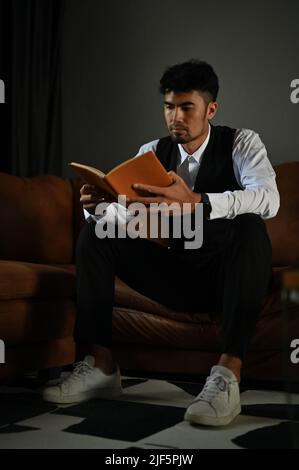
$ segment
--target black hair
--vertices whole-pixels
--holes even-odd
[[[189,60],[189,61],[171,66],[166,69],[160,81],[160,93],[164,94],[172,91],[176,93],[179,92],[189,92],[195,90],[203,93],[208,94],[209,101],[216,101],[219,88],[218,78],[213,69],[207,62],[194,59]]]

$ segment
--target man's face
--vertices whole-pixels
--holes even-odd
[[[208,105],[201,93],[195,90],[188,92],[182,92],[176,93],[171,91],[164,95],[164,114],[167,126],[172,140],[177,143],[187,143],[200,138],[208,129],[208,121],[215,115],[217,108],[217,103],[211,101]]]

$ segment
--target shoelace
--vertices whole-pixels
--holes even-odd
[[[219,392],[227,390],[228,384],[227,380],[221,375],[215,374],[207,378],[206,382],[203,389],[193,402],[201,401],[199,400],[205,401],[209,403],[213,401],[215,397],[219,394]]]
[[[63,383],[66,384],[70,384],[70,383],[75,381],[83,376],[87,375],[92,369],[93,371],[93,367],[88,364],[87,362],[81,361],[74,364],[74,369],[71,374],[67,377]]]

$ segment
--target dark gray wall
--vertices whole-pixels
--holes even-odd
[[[69,161],[81,161],[97,166],[106,171],[121,161],[134,155],[141,144],[167,134],[162,112],[162,98],[157,91],[159,79],[166,66],[194,57],[206,60],[212,64],[220,79],[219,110],[215,123],[255,129],[260,134],[268,149],[270,160],[274,163],[299,159],[298,142],[299,105],[292,104],[290,100],[290,82],[299,76],[299,42],[298,25],[299,1],[291,0],[280,2],[254,0],[250,1],[149,0],[67,0],[63,54],[64,151],[65,164]]]

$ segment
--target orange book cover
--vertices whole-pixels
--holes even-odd
[[[94,167],[79,163],[72,162],[68,165],[73,168],[81,177],[84,180],[88,183],[96,186],[104,191],[116,196],[122,194],[128,197],[141,196],[141,191],[136,191],[131,187],[135,183],[140,183],[164,187],[169,186],[173,181],[153,151],[150,151],[140,156],[134,157],[118,165],[106,174]]]

